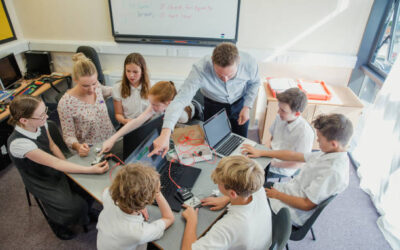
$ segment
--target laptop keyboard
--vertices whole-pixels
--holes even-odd
[[[228,140],[227,140],[216,150],[217,152],[218,153],[225,156],[229,156],[244,140],[243,138],[237,136],[231,135]]]
[[[178,189],[174,183],[170,180],[168,172],[169,165],[168,164],[163,172],[160,177],[161,186],[161,190],[162,194],[166,197],[171,194],[175,194],[176,190]],[[171,172],[171,178],[176,182],[179,180],[184,172],[184,170],[181,166],[172,164],[170,172]]]

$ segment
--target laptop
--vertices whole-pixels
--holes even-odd
[[[160,133],[161,131],[163,120],[164,115],[160,115],[155,117],[154,117],[139,127],[127,134],[123,137],[123,159],[126,159],[139,144],[155,129]]]
[[[253,141],[239,135],[232,133],[230,122],[225,109],[221,109],[220,111],[203,123],[203,128],[207,142],[211,148],[215,149],[217,156],[224,157],[232,155],[241,155],[241,149],[240,149],[243,144],[249,144],[255,146],[257,143]]]
[[[172,161],[170,170],[169,170],[170,162],[158,155],[154,155],[150,157],[146,157],[153,148],[153,142],[159,135],[158,129],[154,129],[138,146],[125,160],[125,164],[139,162],[143,162],[153,167],[160,175],[161,191],[173,211],[180,212],[182,203],[176,198],[176,194],[178,187],[173,183],[169,177],[169,173],[170,171],[171,178],[181,187],[191,189],[194,185],[201,172],[201,169],[194,167],[188,167]]]

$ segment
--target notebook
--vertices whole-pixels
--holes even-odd
[[[157,129],[154,129],[137,147],[125,160],[125,164],[139,162],[143,162],[154,168],[160,175],[161,191],[173,211],[179,212],[181,208],[182,203],[175,197],[178,187],[173,183],[169,177],[169,170],[170,162],[158,155],[154,155],[150,157],[146,157],[153,148],[153,142],[159,135]],[[201,169],[194,167],[189,167],[173,162],[171,164],[170,173],[171,177],[179,186],[191,189],[194,185],[201,171]]]
[[[239,135],[232,133],[230,122],[225,109],[221,109],[220,111],[203,123],[203,129],[208,143],[211,148],[215,149],[218,156],[223,157],[233,155],[241,155],[241,149],[240,149],[243,144],[249,144],[255,146],[257,143],[253,141]]]

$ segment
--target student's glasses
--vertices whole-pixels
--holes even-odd
[[[48,109],[47,105],[44,112],[44,113],[41,114],[40,117],[32,117],[28,119],[31,119],[44,121],[47,117]]]

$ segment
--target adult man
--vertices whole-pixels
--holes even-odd
[[[153,143],[155,148],[149,155],[162,153],[164,157],[169,148],[169,139],[173,129],[184,107],[188,105],[196,93],[199,88],[204,96],[204,119],[206,120],[223,108],[225,108],[229,117],[233,132],[241,135],[247,138],[247,134],[249,115],[249,110],[253,104],[260,84],[260,80],[258,74],[258,66],[255,60],[248,53],[239,52],[236,46],[231,43],[221,43],[215,48],[211,57],[207,56],[194,65],[189,75],[182,86],[181,90],[166,110],[163,126],[161,134]]]

